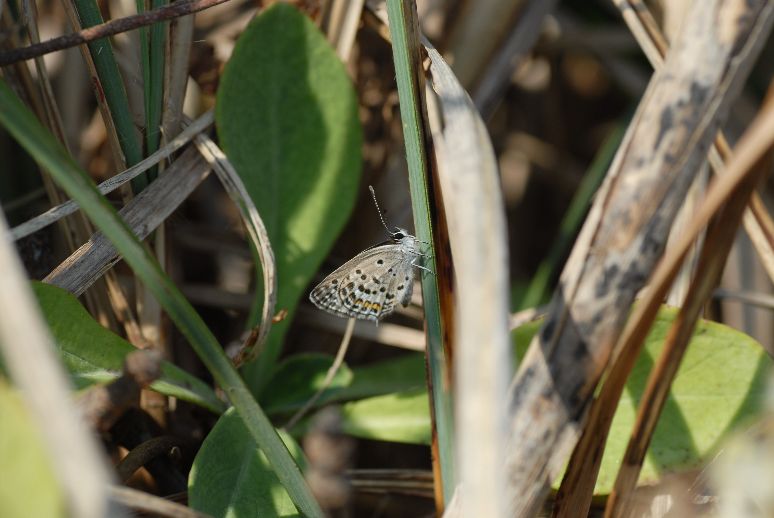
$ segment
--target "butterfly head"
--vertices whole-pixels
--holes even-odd
[[[406,230],[399,227],[393,227],[390,231],[390,236],[394,241],[398,242],[411,235]]]

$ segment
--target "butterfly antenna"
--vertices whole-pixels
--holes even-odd
[[[371,185],[368,185],[370,191],[380,219],[382,223],[388,234],[391,234],[390,230],[386,223],[381,210],[377,201],[374,189]]]

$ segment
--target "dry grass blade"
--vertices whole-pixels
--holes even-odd
[[[354,336],[385,345],[415,351],[425,351],[425,337],[422,331],[390,323],[381,323],[377,327],[368,322],[357,322],[354,331]],[[347,323],[338,317],[330,317],[326,314],[303,306],[299,308],[299,315],[306,322],[314,326],[339,334],[344,332]]]
[[[695,238],[706,226],[712,217],[745,179],[747,175],[755,172],[754,165],[774,143],[774,111],[770,104],[768,111],[761,114],[738,145],[736,153],[724,174],[711,187],[703,204],[683,236],[668,253],[659,265],[650,282],[648,290],[635,308],[626,327],[615,348],[618,353],[609,371],[609,375],[602,390],[591,408],[588,427],[584,429],[583,436],[571,460],[568,474],[567,489],[560,490],[559,500],[568,500],[560,503],[565,514],[556,512],[555,516],[571,516],[580,508],[588,508],[596,476],[592,477],[589,473],[596,473],[612,418],[628,377],[641,350],[641,346],[660,305]],[[581,494],[585,494],[583,503],[577,500]],[[576,499],[569,499],[569,494],[574,494]]]
[[[126,154],[118,134],[119,130],[110,106],[109,100],[105,93],[105,88],[100,79],[97,67],[88,46],[84,44],[86,40],[76,44],[80,45],[79,49],[83,60],[89,72],[91,86],[108,138],[108,142],[116,171],[127,167],[127,162],[133,163],[132,158],[140,159],[139,155],[134,158],[131,150]],[[74,30],[78,30],[82,27],[80,18],[74,0],[65,0],[62,4],[71,26]],[[131,141],[125,141],[128,151],[133,149],[136,154],[137,150]],[[53,40],[47,41],[27,48],[43,47]],[[7,52],[15,52],[21,49],[12,49]],[[92,29],[83,29],[87,32]],[[44,51],[40,55],[48,53]],[[121,120],[119,117],[119,125]]]
[[[98,189],[103,194],[108,194],[149,169],[161,161],[167,158],[187,143],[197,134],[207,129],[213,122],[213,111],[208,111],[200,117],[169,143],[145,159],[135,165],[99,184]],[[12,233],[15,240],[21,239],[78,210],[78,205],[74,201],[69,200],[13,228]]]
[[[121,486],[109,486],[109,496],[112,501],[132,509],[157,516],[172,518],[209,518],[209,515],[196,511],[188,507],[148,493],[127,487]]]
[[[180,133],[183,122],[183,108],[189,75],[189,64],[194,28],[194,15],[188,15],[173,19],[170,23],[170,39],[168,55],[165,59],[165,83],[162,121],[163,137],[168,140],[176,136]]]
[[[47,68],[42,57],[36,57],[34,61],[37,74],[40,93],[40,99],[44,108],[46,125],[62,145],[69,150],[62,119],[56,100]],[[117,293],[121,289],[107,278],[106,286],[101,284],[93,290],[86,293],[84,299],[85,304],[92,314],[97,315],[104,324],[115,326],[115,321],[110,310],[110,302],[106,293],[106,288],[112,293]],[[90,221],[82,214],[75,217],[64,219],[60,223],[63,230],[62,234],[67,245],[67,253],[73,252],[77,248],[77,244],[86,240],[94,231]],[[30,39],[34,43],[38,43],[40,39],[38,29],[38,11],[35,2],[24,0],[21,7],[25,13],[27,29]],[[43,172],[42,179],[51,203],[58,204],[64,201],[65,196],[52,180],[48,172]]]
[[[32,418],[43,438],[71,515],[87,518],[100,518],[109,515],[106,490],[110,475],[99,445],[79,417],[71,398],[69,384],[56,356],[52,339],[29,287],[25,273],[12,245],[4,215],[0,212],[0,269],[3,273],[3,288],[0,293],[0,348],[8,373],[22,393]]]
[[[484,117],[491,115],[501,99],[504,92],[511,80],[512,75],[526,54],[530,51],[540,35],[544,19],[553,10],[556,0],[528,0],[525,5],[521,5],[521,11],[515,25],[507,38],[487,67],[473,94],[475,104]]]
[[[243,221],[253,244],[258,252],[263,276],[264,298],[261,310],[262,316],[256,340],[248,342],[244,348],[237,353],[234,359],[234,363],[237,367],[256,358],[260,352],[271,327],[277,294],[277,281],[276,264],[266,228],[261,217],[240,177],[220,148],[206,135],[200,134],[195,139],[196,145],[202,155],[214,170],[224,188],[239,209]]]
[[[325,29],[328,39],[336,50],[337,55],[346,64],[349,60],[354,43],[361,17],[364,4],[364,0],[332,0],[329,4],[329,15],[324,22]]]
[[[668,44],[665,38],[647,7],[639,0],[614,0],[629,28],[655,70],[659,70],[663,66],[664,58],[668,49]],[[743,223],[746,230],[770,279],[774,282],[774,223],[758,194],[753,193],[750,203],[750,210],[745,213]],[[729,146],[722,130],[716,137],[709,155],[709,161],[715,173],[720,175],[724,170],[723,162],[729,158]]]
[[[544,326],[532,344],[517,375],[512,396],[512,444],[507,461],[509,478],[513,486],[515,516],[529,516],[537,510],[551,479],[557,475],[576,442],[595,389],[627,317],[631,302],[652,272],[662,252],[668,231],[687,189],[703,161],[715,128],[742,84],[771,26],[774,6],[764,1],[742,4],[717,1],[694,4],[691,13],[662,70],[657,72],[644,98],[629,134],[615,161],[593,211],[578,240],[591,245],[590,252],[579,258],[575,251],[563,275]]]
[[[40,56],[56,51],[78,46],[89,42],[163,21],[194,13],[223,3],[229,0],[181,0],[164,7],[143,13],[114,20],[69,34],[25,47],[11,49],[0,53],[0,67]]]
[[[771,149],[774,145],[774,125],[770,125],[769,141],[768,154],[764,151],[749,168],[739,171],[734,188],[723,200],[724,205],[711,212],[706,210],[700,211],[699,215],[710,213],[714,214],[693,282],[677,319],[673,324],[667,336],[662,353],[652,370],[640,403],[634,429],[612,492],[607,504],[606,516],[622,516],[628,504],[637,481],[648,445],[697,320],[718,281],[735,236],[737,228],[752,193],[760,180],[768,170],[771,163]],[[762,115],[774,121],[774,103],[770,100],[762,111]],[[748,135],[740,143],[740,154],[749,151],[743,147],[752,136]],[[754,124],[750,131],[767,131]]]
[[[358,469],[356,470],[347,470],[345,473],[353,487],[356,491],[364,493],[397,494],[407,494],[429,498],[433,498],[433,476],[431,471],[403,469],[394,470],[388,469]]]
[[[190,148],[168,168],[167,172],[122,209],[120,213],[135,234],[141,239],[145,238],[177,208],[210,172],[210,168],[194,148]],[[75,294],[79,295],[114,264],[120,259],[115,248],[101,232],[93,236],[45,278],[44,282],[59,286]]]
[[[485,128],[472,102],[440,55],[433,47],[427,46],[434,89],[438,97],[437,127],[432,130],[442,194],[447,212],[450,244],[455,264],[456,315],[455,410],[458,468],[463,491],[461,501],[463,516],[508,516],[502,457],[506,442],[505,432],[507,424],[505,396],[511,375],[512,361],[509,334],[508,256],[505,214],[495,156]]]
[[[455,18],[456,23],[450,29],[448,49],[454,57],[453,68],[456,76],[461,84],[471,91],[481,78],[491,74],[495,67],[503,66],[499,73],[509,77],[517,61],[518,55],[527,52],[536,41],[542,27],[542,20],[556,2],[543,0],[523,0],[504,2],[497,0],[461,1],[457,7],[459,13]],[[513,36],[518,34],[521,45],[513,49]],[[491,63],[491,56],[501,54]],[[487,38],[479,37],[485,33]]]
[[[748,211],[744,214],[743,224],[763,266],[770,279],[774,282],[774,223],[765,206],[760,196],[755,192],[751,198]]]
[[[627,25],[653,67],[657,70],[663,63],[663,58],[666,54],[668,47],[667,42],[647,8],[640,0],[613,0],[613,2],[620,11]]]
[[[740,291],[724,289],[716,289],[713,294],[713,297],[717,299],[728,299],[770,310],[774,310],[774,295],[767,294],[763,293]]]

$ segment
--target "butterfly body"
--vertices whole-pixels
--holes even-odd
[[[409,303],[412,294],[414,277],[414,267],[421,267],[415,262],[423,255],[420,249],[420,241],[402,229],[396,228],[391,231],[391,241],[370,248],[360,253],[329,275],[310,292],[310,300],[319,308],[341,317],[352,317],[377,322],[395,310],[398,302],[405,306]]]

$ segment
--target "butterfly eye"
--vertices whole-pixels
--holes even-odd
[[[392,233],[391,232],[392,239],[396,240],[400,240],[406,237],[406,233],[401,229],[396,227]]]

